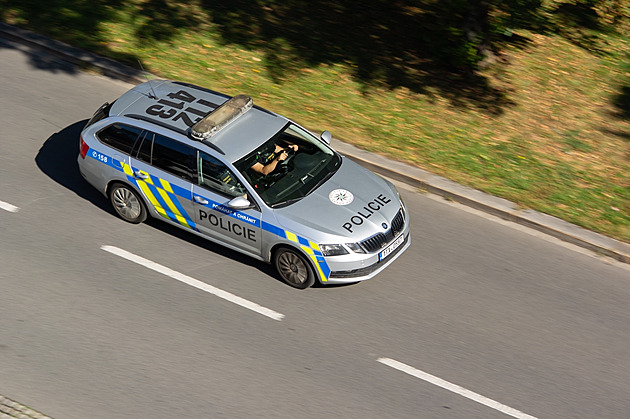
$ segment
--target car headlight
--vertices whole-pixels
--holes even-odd
[[[319,247],[321,251],[324,256],[333,256],[349,254],[349,250],[355,253],[365,253],[364,249],[357,243],[347,243],[343,244],[320,244]]]
[[[346,243],[346,246],[351,250],[356,253],[365,253],[365,252],[358,243]]]
[[[348,251],[343,245],[339,244],[320,244],[319,247],[321,251],[324,256],[332,256],[348,254],[349,253]]]

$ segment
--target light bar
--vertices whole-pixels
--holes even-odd
[[[226,126],[231,122],[249,110],[253,106],[253,102],[252,98],[246,95],[241,94],[233,97],[211,112],[204,117],[198,122],[191,127],[191,136],[198,140],[208,139]]]

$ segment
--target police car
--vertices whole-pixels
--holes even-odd
[[[409,217],[403,201],[392,184],[337,153],[330,146],[331,134],[325,130],[319,138],[289,119],[254,105],[250,97],[243,95],[232,97],[191,84],[166,80],[151,80],[136,86],[111,103],[105,103],[94,115],[81,133],[78,162],[82,176],[109,199],[116,213],[129,223],[141,223],[150,215],[252,257],[273,264],[281,278],[289,285],[302,289],[315,284],[350,283],[370,279],[387,267],[410,246]]]

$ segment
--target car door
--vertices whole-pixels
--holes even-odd
[[[193,186],[192,194],[196,225],[199,231],[229,246],[260,258],[261,248],[261,214],[257,207],[235,211],[228,206],[229,201],[236,197],[242,196],[247,197],[247,191],[244,185],[229,167],[217,158],[199,150],[197,161],[197,182]]]
[[[146,199],[159,215],[168,221],[179,226],[196,230],[191,193],[192,183],[196,178],[196,169],[195,164],[196,152],[194,148],[165,136],[145,130],[136,151],[132,158],[128,175],[133,178]]]

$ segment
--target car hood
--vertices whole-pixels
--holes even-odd
[[[397,191],[392,184],[345,157],[337,172],[326,182],[305,198],[287,207],[275,211],[279,222],[288,230],[299,231],[306,227],[312,230],[309,236],[320,243],[341,236],[355,242],[385,231],[391,227],[391,222],[401,207]]]

